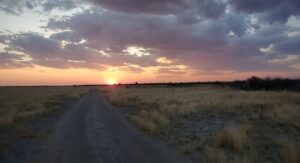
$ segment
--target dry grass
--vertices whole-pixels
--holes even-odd
[[[6,133],[10,131],[14,131],[17,138],[22,138],[35,137],[39,135],[39,134],[27,128],[26,125],[35,121],[43,117],[50,115],[59,109],[59,105],[64,104],[65,100],[79,97],[83,93],[87,90],[83,87],[0,87],[0,130],[2,134]],[[7,138],[0,137],[0,148],[4,147],[11,143]]]
[[[141,119],[136,122],[140,122],[144,119],[146,121],[151,121],[156,125],[157,133],[167,125],[171,118],[178,116],[187,116],[199,112],[208,111],[232,113],[249,112],[249,119],[261,119],[268,118],[279,123],[298,125],[300,124],[300,93],[284,92],[247,91],[234,90],[229,88],[207,87],[196,87],[194,88],[122,88],[108,89],[108,99],[114,104],[120,106],[126,106],[138,108],[141,111],[136,115],[134,119]],[[137,124],[146,130],[148,130],[147,127],[142,124]],[[150,124],[149,126],[149,131],[153,132]]]
[[[299,103],[290,101],[292,102],[287,102],[275,105],[274,104],[271,111],[267,112],[267,116],[274,121],[278,123],[292,125],[296,127],[300,128],[300,120],[299,111],[300,111],[299,107]],[[300,100],[299,98],[298,100]]]
[[[218,132],[215,138],[217,143],[220,147],[227,147],[234,151],[238,152],[242,152],[245,145],[248,141],[248,133],[251,127],[244,125],[241,126],[229,126],[224,129],[224,131],[220,132]]]
[[[135,108],[133,112],[129,114],[129,119],[137,126],[147,133],[154,134],[160,134],[169,129],[175,124],[177,120],[183,119],[187,121],[196,115],[200,115],[203,117],[210,115],[231,115],[234,120],[232,124],[222,129],[217,131],[205,138],[183,142],[177,141],[184,153],[193,151],[199,149],[203,149],[203,145],[222,152],[215,154],[208,151],[206,156],[207,160],[215,160],[207,162],[280,162],[285,159],[286,162],[299,162],[297,155],[299,152],[299,148],[294,147],[289,144],[283,145],[281,149],[277,149],[271,140],[279,136],[291,136],[290,142],[295,144],[299,143],[300,129],[300,93],[284,91],[244,91],[221,87],[207,86],[200,87],[179,87],[175,88],[161,87],[134,87],[130,88],[120,87],[113,87],[103,88],[106,92],[107,97],[111,103],[117,106]],[[175,135],[166,135],[166,137],[180,136],[176,129]],[[282,155],[281,159],[271,156],[277,154]],[[194,141],[203,143],[193,144]],[[267,149],[274,146],[275,148]]]
[[[279,141],[279,143],[281,150],[281,154],[283,158],[283,162],[286,163],[299,163],[300,161],[299,150],[300,152],[300,145],[298,143],[292,142],[289,140],[281,140],[283,141]]]
[[[79,87],[0,87],[0,107],[1,105],[0,114],[0,127],[4,128],[10,125],[19,121],[29,121],[37,119],[38,117],[46,115],[52,113],[57,107],[59,105],[63,103],[65,99],[70,98],[76,98],[85,91],[85,88]]]
[[[163,127],[168,125],[169,123],[169,121],[167,117],[163,114],[158,111],[153,111],[149,113],[148,112],[143,110],[143,111],[140,112],[139,115],[134,115],[130,117],[131,120],[141,128],[147,131],[152,134],[156,133],[156,132],[161,130]]]
[[[229,156],[222,150],[210,147],[206,146],[208,147],[205,147],[205,154],[204,163],[250,163],[249,159],[248,159],[245,157],[231,157]]]

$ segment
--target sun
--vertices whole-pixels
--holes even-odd
[[[117,83],[116,80],[112,79],[108,79],[107,84],[110,85],[115,85]]]

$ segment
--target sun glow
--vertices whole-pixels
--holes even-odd
[[[113,85],[117,84],[116,80],[113,79],[109,79],[107,82],[108,85]]]

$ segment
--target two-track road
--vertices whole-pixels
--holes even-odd
[[[53,130],[43,148],[39,157],[39,162],[58,163],[69,163],[84,162],[91,163],[95,162],[100,163],[169,163],[190,162],[171,147],[160,142],[160,141],[144,135],[135,128],[131,123],[127,121],[126,116],[117,109],[110,106],[104,98],[100,94],[99,90],[94,88],[90,90],[76,102],[69,106],[70,107],[56,123]]]

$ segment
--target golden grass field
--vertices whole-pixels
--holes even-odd
[[[127,87],[110,87],[104,88],[108,99],[113,105],[125,107],[134,108],[129,114],[129,120],[142,130],[151,135],[159,135],[163,137],[171,143],[178,144],[183,153],[188,153],[199,151],[204,155],[205,162],[214,162],[218,163],[223,162],[273,162],[296,163],[300,162],[300,93],[284,91],[245,91],[222,87],[210,86],[188,87],[157,87],[151,86],[143,87],[133,86],[128,88]],[[190,132],[182,132],[186,130],[179,125],[190,123],[187,122],[192,122],[196,125],[207,119],[216,122],[220,121],[223,126],[213,130],[207,134],[194,134]],[[225,121],[213,117],[225,116]],[[208,123],[207,130],[211,130]],[[190,128],[186,124],[185,128]],[[197,127],[193,130],[197,131]]]
[[[66,100],[76,98],[86,91],[86,88],[82,87],[0,87],[0,130],[3,134],[3,132],[12,131],[12,130],[16,132],[17,137],[23,137],[35,135],[26,128],[26,124],[31,123],[43,117],[50,115],[54,112],[58,110],[60,105],[62,105]],[[0,147],[6,144],[10,143],[9,140],[0,140]]]

